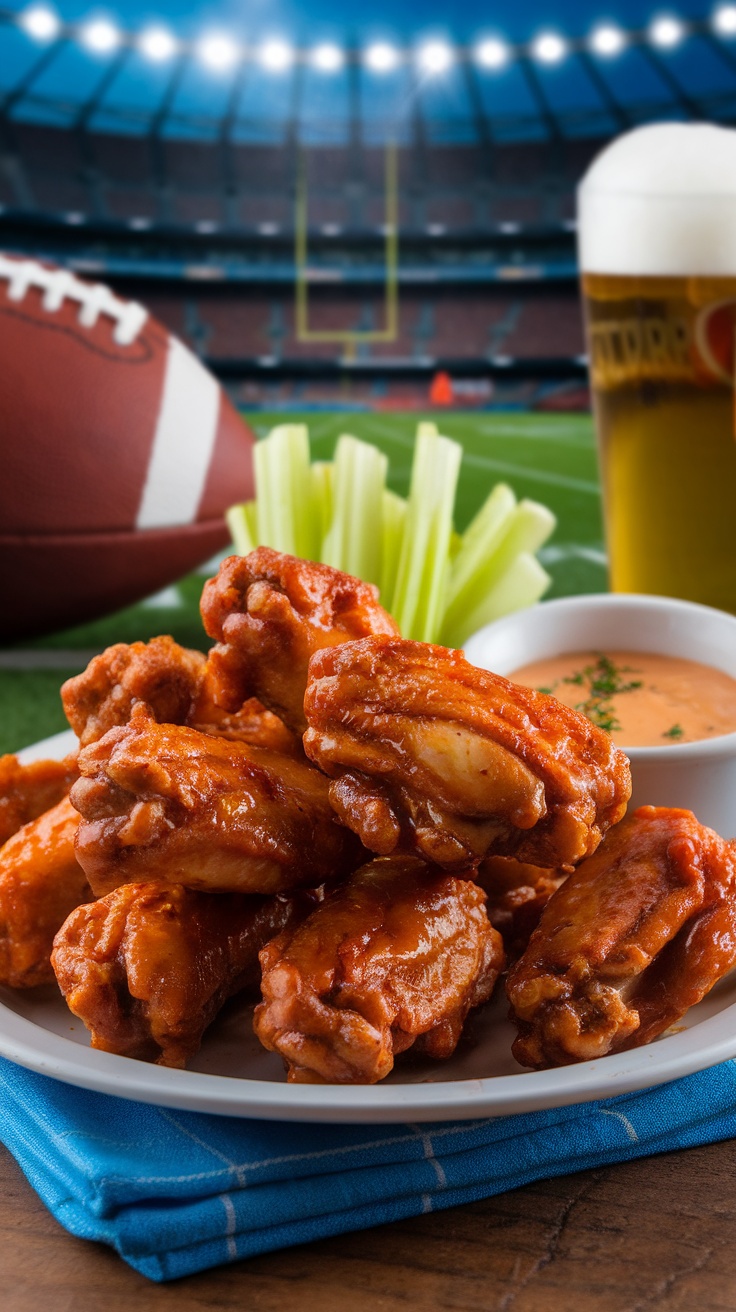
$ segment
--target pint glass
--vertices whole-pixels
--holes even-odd
[[[592,389],[602,477],[611,586],[614,590],[666,594],[736,611],[736,441],[734,425],[734,323],[736,319],[736,132],[704,125],[665,124],[636,130],[615,142],[594,163],[580,188],[580,261]]]

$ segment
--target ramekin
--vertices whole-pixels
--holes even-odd
[[[474,664],[506,676],[526,664],[569,652],[606,649],[650,652],[701,662],[736,678],[736,617],[716,609],[666,597],[631,594],[590,594],[554,600],[509,615],[472,635],[465,644],[465,655]],[[727,838],[736,837],[736,731],[725,735],[689,743],[647,747],[623,747],[631,763],[633,789],[630,808],[648,804],[691,809],[700,821]]]

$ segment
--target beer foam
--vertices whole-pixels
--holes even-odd
[[[618,138],[597,156],[578,187],[579,264],[582,270],[601,274],[736,276],[736,130],[708,124],[665,123],[640,127]]]

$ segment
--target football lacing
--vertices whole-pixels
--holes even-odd
[[[119,300],[105,285],[83,283],[67,270],[50,270],[31,260],[13,260],[0,255],[0,278],[8,281],[7,299],[18,302],[22,301],[31,287],[43,291],[42,308],[49,313],[57,312],[66,300],[72,300],[81,306],[78,321],[83,328],[94,328],[101,315],[114,321],[113,339],[117,345],[126,346],[134,342],[148,317],[146,309],[136,302]]]

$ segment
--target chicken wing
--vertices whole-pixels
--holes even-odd
[[[20,829],[0,848],[0,983],[13,987],[24,988],[51,982],[54,977],[50,959],[54,935],[72,910],[92,896],[84,873],[75,858],[74,841],[80,817],[66,797],[54,807]]]
[[[54,806],[65,797],[78,773],[75,753],[61,760],[42,760],[23,765],[16,756],[9,754],[0,757],[0,846],[6,842],[17,830]]]
[[[153,717],[160,722],[185,723],[200,692],[204,675],[205,657],[199,652],[183,648],[167,635],[147,642],[121,643],[110,647],[92,659],[85,671],[62,684],[61,695],[65,713],[82,746],[95,742],[112,728],[127,723],[134,705],[139,702],[148,707]]]
[[[68,1007],[90,1029],[92,1048],[182,1068],[200,1047],[202,1036],[228,997],[246,988],[257,987],[260,976],[257,953],[264,944],[315,905],[306,895],[268,898],[231,894],[215,895],[157,883],[124,885],[100,900],[75,909],[56,935],[51,962]]]
[[[329,781],[308,762],[181,726],[156,723],[141,705],[134,707],[129,724],[109,731],[102,739],[79,752],[81,777],[72,790],[71,799],[83,817],[77,839],[77,855],[95,892],[100,896],[125,883],[158,880],[213,892],[281,893],[299,885],[313,887],[344,874],[359,865],[361,848],[354,836],[337,823],[328,798]]]
[[[255,698],[250,698],[231,713],[223,712],[214,700],[212,675],[204,654],[183,648],[167,635],[146,643],[116,644],[92,659],[84,672],[68,680],[62,687],[62,701],[67,718],[84,746],[95,742],[112,728],[127,725],[134,705],[142,703],[157,722],[190,725],[202,731],[301,756],[301,742],[277,716],[270,712]]]
[[[648,1043],[681,1017],[736,963],[736,851],[687,811],[643,806],[610,832],[597,852],[577,868],[549,901],[525,952],[509,973],[507,991],[519,1032],[512,1051],[522,1065],[541,1068],[591,1059]]]
[[[218,642],[207,659],[216,699],[224,710],[234,711],[248,696],[255,695],[299,734],[305,727],[303,701],[309,660],[314,651],[371,634],[398,635],[397,625],[379,603],[377,589],[333,568],[260,547],[245,557],[230,557],[224,561],[217,576],[205,585],[200,607],[207,634]]]
[[[548,901],[566,877],[565,873],[518,862],[512,858],[491,856],[481,863],[475,875],[477,881],[487,894],[487,914],[492,924],[501,934],[509,961],[515,961],[523,953]]]
[[[366,847],[382,855],[410,848],[445,868],[464,867],[491,854],[515,856],[518,860],[546,867],[571,866],[596,849],[603,833],[623,815],[631,789],[628,760],[605,732],[557,700],[470,665],[461,652],[417,642],[368,637],[314,654],[304,706],[309,726],[303,738],[306,754],[335,779],[329,795],[341,820],[359,834]]]
[[[428,1055],[444,1059],[453,1053],[469,1010],[488,999],[504,963],[502,941],[485,916],[483,891],[473,882],[445,874],[410,856],[375,860],[354,874],[298,927],[286,930],[261,951],[263,1002],[256,1009],[254,1027],[263,1045],[283,1055],[291,1082],[375,1083],[391,1072],[395,1055],[417,1043]]]

